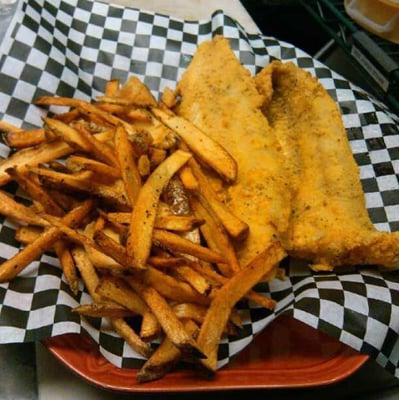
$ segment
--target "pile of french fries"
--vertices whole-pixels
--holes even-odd
[[[45,118],[43,128],[25,131],[0,121],[6,143],[17,151],[0,163],[0,186],[14,180],[31,199],[33,204],[26,206],[17,202],[4,191],[0,191],[0,213],[20,224],[15,239],[25,245],[21,251],[0,266],[0,282],[10,281],[45,252],[53,250],[57,256],[72,293],[77,295],[81,278],[93,302],[73,309],[83,317],[108,318],[116,332],[136,351],[148,359],[137,374],[137,381],[143,382],[161,378],[181,359],[201,365],[204,371],[215,372],[217,365],[217,349],[222,335],[235,335],[242,324],[239,312],[233,308],[240,299],[246,298],[268,309],[273,309],[274,301],[253,291],[252,287],[271,271],[285,254],[279,245],[273,244],[246,267],[239,266],[232,242],[245,240],[249,227],[229,211],[209,182],[207,170],[213,170],[228,184],[234,183],[237,173],[237,164],[228,152],[204,133],[172,111],[178,100],[173,91],[167,88],[158,103],[140,80],[132,76],[123,87],[115,79],[107,83],[104,96],[91,103],[80,100],[60,97],[43,97],[36,100],[38,106],[66,106],[69,111]],[[140,332],[134,331],[125,318],[141,320]],[[160,339],[160,345],[154,353],[149,342]]]

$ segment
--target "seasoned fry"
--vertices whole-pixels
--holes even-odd
[[[35,105],[49,106],[53,105],[62,106],[66,106],[73,107],[78,109],[80,113],[86,113],[93,114],[106,122],[110,123],[112,125],[117,125],[122,122],[120,119],[112,115],[97,108],[97,107],[82,100],[74,99],[63,97],[56,97],[44,96],[35,100]]]
[[[149,90],[137,77],[131,76],[128,80],[118,91],[114,96],[115,98],[124,99],[130,104],[134,104],[143,107],[156,106],[157,102]]]
[[[171,300],[179,302],[187,302],[201,304],[209,304],[210,302],[209,298],[199,293],[186,283],[179,281],[171,276],[164,273],[152,267],[148,267],[140,278],[143,279],[144,283],[155,288],[161,295]],[[126,281],[130,284],[133,278],[125,277]]]
[[[154,289],[150,287],[147,287],[136,281],[130,280],[129,282],[136,292],[142,297],[158,320],[165,333],[174,345],[180,349],[183,353],[198,358],[202,358],[203,356],[202,352],[190,335],[186,331],[184,326],[178,319],[173,311],[163,297]]]
[[[224,276],[231,276],[232,273],[237,272],[241,269],[233,246],[224,228],[218,219],[214,218],[203,208],[201,204],[196,198],[192,197],[190,203],[190,204],[193,209],[196,216],[205,220],[205,224],[201,225],[200,229],[210,249],[216,250],[223,254],[228,264],[229,268],[226,268],[226,264],[220,265],[218,266]]]
[[[93,172],[89,171],[81,171],[74,174],[67,174],[55,171],[48,169],[37,167],[30,167],[29,171],[34,173],[38,175],[41,183],[47,186],[48,185],[52,187],[59,188],[67,188],[70,190],[81,192],[86,192],[91,190],[93,177]]]
[[[153,108],[152,109],[153,114],[158,118],[167,126],[179,135],[190,149],[196,155],[204,162],[212,168],[224,179],[228,182],[234,182],[237,175],[237,165],[235,161],[229,153],[223,147],[208,136],[189,121],[175,115],[173,117],[161,109]]]
[[[158,149],[154,147],[153,146],[150,150],[150,165],[152,169],[155,169],[160,163],[164,161],[167,155],[166,151],[162,149]]]
[[[133,121],[151,122],[151,116],[146,110],[142,109],[132,109],[126,113],[126,118]]]
[[[187,263],[186,259],[177,257],[168,257],[152,256],[148,258],[148,263],[153,266],[159,268],[168,268],[187,264]]]
[[[176,105],[177,101],[175,93],[175,91],[174,91],[168,87],[166,87],[163,92],[162,95],[161,100],[167,107],[171,109],[172,108]]]
[[[140,331],[140,337],[146,341],[155,339],[159,334],[161,330],[161,328],[158,322],[153,313],[149,310],[143,314],[143,316]]]
[[[133,150],[125,129],[121,126],[118,126],[116,130],[114,141],[115,141],[115,149],[117,160],[118,160],[126,192],[128,196],[131,206],[135,205],[141,186],[141,177],[135,162],[133,155]]]
[[[119,80],[115,79],[114,79],[107,82],[105,88],[105,95],[109,97],[115,96],[119,89],[120,84]]]
[[[189,240],[175,234],[163,230],[155,229],[153,232],[153,239],[155,244],[159,246],[164,247],[172,251],[191,255],[205,261],[219,263],[226,263],[225,258],[219,253],[194,243]]]
[[[228,281],[228,278],[218,274],[209,264],[203,262],[200,264],[196,262],[192,262],[189,260],[185,260],[185,264],[189,263],[190,267],[195,270],[199,273],[204,275],[209,281],[222,285]],[[260,306],[270,310],[273,310],[276,304],[275,301],[261,294],[254,291],[249,291],[244,297],[252,301]]]
[[[93,238],[98,247],[103,253],[112,258],[116,261],[126,269],[132,269],[136,268],[133,258],[129,255],[124,247],[108,236],[102,231],[96,231]],[[141,267],[137,269],[144,269]]]
[[[23,129],[19,128],[12,124],[2,120],[0,122],[0,132],[6,132],[4,133],[14,132],[18,132],[22,130]]]
[[[40,226],[48,226],[48,223],[47,223],[33,211],[29,208],[17,202],[4,192],[0,190],[0,214],[17,221],[29,224]]]
[[[57,141],[50,143],[44,143],[37,146],[20,150],[8,158],[0,162],[0,186],[4,185],[10,181],[11,177],[5,172],[8,168],[21,166],[24,165],[35,166],[39,164],[44,163],[66,156],[73,152],[73,149],[66,143]]]
[[[215,371],[217,362],[217,350],[220,339],[232,309],[237,302],[269,271],[285,256],[285,252],[281,247],[279,243],[273,243],[262,253],[255,258],[254,261],[234,275],[217,293],[213,299],[204,321],[201,327],[198,339],[198,343],[200,347],[206,355],[206,359],[200,361],[204,366],[211,371]]]
[[[85,286],[91,297],[95,302],[101,302],[101,296],[96,293],[96,289],[99,283],[99,278],[83,247],[77,246],[70,251],[74,260],[84,282]]]
[[[210,289],[210,285],[208,281],[200,274],[188,266],[184,265],[176,266],[173,271],[180,279],[186,282],[196,290],[200,293],[203,294],[207,293]]]
[[[134,350],[140,354],[147,358],[151,356],[152,352],[151,347],[147,343],[143,342],[137,334],[133,330],[123,319],[119,318],[111,318],[111,323],[115,330],[130,346]]]
[[[193,174],[191,168],[186,165],[187,166],[182,167],[179,172],[179,176],[183,185],[187,190],[192,191],[198,191],[199,189],[199,184],[197,180]]]
[[[78,109],[73,109],[73,110],[60,114],[54,116],[54,118],[64,122],[65,123],[70,123],[80,117],[80,113]]]
[[[160,196],[162,191],[171,178],[178,170],[182,166],[186,163],[191,156],[188,153],[178,150],[166,159],[150,176],[140,190],[137,200],[136,205],[133,209],[127,245],[128,254],[133,257],[136,267],[145,265],[151,249],[152,235]]]
[[[145,154],[143,155],[141,155],[138,160],[138,170],[141,176],[143,177],[148,176],[151,172],[151,164],[149,159],[147,155]]]
[[[72,147],[81,150],[85,152],[92,152],[92,146],[86,141],[82,137],[79,132],[70,126],[59,120],[50,118],[45,118],[45,125],[51,132],[53,134],[57,137],[63,140],[67,143]]]
[[[13,278],[17,275],[30,263],[40,256],[43,252],[47,250],[62,236],[62,232],[57,228],[52,227],[46,231],[32,243],[27,246],[14,256],[0,265],[0,282],[5,282]],[[78,224],[91,210],[93,206],[93,200],[87,200],[64,216],[61,221],[65,224],[73,226]]]
[[[78,294],[79,285],[79,281],[76,269],[76,266],[74,261],[70,250],[67,244],[62,240],[58,240],[54,245],[54,249],[56,253],[63,271],[66,280],[73,294],[76,295]]]
[[[97,286],[96,291],[97,294],[106,299],[117,303],[134,313],[139,315],[143,315],[149,311],[149,309],[145,302],[122,280],[114,277],[106,276],[108,277],[103,277]]]
[[[38,145],[46,141],[46,137],[44,129],[33,129],[35,130],[23,131],[10,131],[4,135],[4,140],[9,147],[20,149]]]
[[[80,135],[81,140],[86,143],[86,145],[97,159],[106,163],[116,168],[119,168],[119,164],[117,159],[112,148],[108,144],[101,142],[93,135],[87,130],[83,124],[76,124],[75,126]]]
[[[162,378],[168,371],[172,369],[174,365],[178,362],[181,357],[181,351],[166,337],[158,348],[137,373],[136,378],[139,383],[147,382]],[[199,327],[193,322],[189,320],[184,322],[184,328],[191,337],[195,337]]]
[[[189,216],[181,216],[170,215],[166,216],[158,216],[155,221],[155,228],[176,231],[190,231],[196,228],[204,223],[204,220],[202,219]]]
[[[41,204],[46,212],[52,215],[58,216],[60,217],[64,215],[64,211],[53,199],[48,193],[47,191],[42,188],[36,176],[28,171],[21,170],[21,168],[9,168],[6,172],[10,175],[31,198]]]
[[[68,168],[72,171],[76,172],[85,169],[92,171],[95,175],[95,179],[99,181],[103,181],[106,183],[114,181],[121,177],[120,171],[116,168],[110,166],[104,163],[89,159],[85,157],[72,155],[66,160],[66,164]]]
[[[94,303],[90,304],[81,305],[72,309],[72,312],[75,312],[83,316],[98,318],[104,317],[119,318],[127,317],[135,315],[134,313],[122,307],[115,306],[111,304],[105,303]]]
[[[120,271],[126,268],[113,259],[102,252],[98,251],[94,247],[86,245],[85,248],[90,260],[96,268],[99,268]],[[85,227],[84,233],[89,239],[93,239],[93,235],[97,230],[97,223],[92,222]],[[111,234],[111,232],[105,230],[104,234]]]
[[[201,203],[209,213],[214,214],[221,222],[228,233],[234,238],[241,241],[247,237],[249,230],[249,226],[233,214],[218,198],[205,175],[203,173],[198,163],[192,158],[187,162],[199,184],[199,189],[198,193]]]
[[[43,232],[43,229],[35,226],[21,226],[23,227],[19,227],[16,231],[15,240],[22,243],[26,245],[31,243],[37,239]]]

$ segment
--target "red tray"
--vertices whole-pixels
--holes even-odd
[[[364,364],[369,357],[356,352],[347,346],[308,326],[291,318],[282,316],[277,319],[255,338],[255,340],[226,367],[219,370],[214,378],[210,380],[201,377],[194,371],[187,370],[170,373],[161,380],[143,384],[137,384],[135,379],[136,369],[119,369],[108,362],[99,352],[96,344],[89,337],[73,334],[64,335],[47,339],[43,342],[55,357],[84,379],[100,387],[113,390],[129,392],[173,392],[273,388],[293,388],[318,386],[335,383],[349,376]]]

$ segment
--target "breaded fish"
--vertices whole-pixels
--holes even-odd
[[[308,73],[291,63],[273,62],[256,76],[255,80],[258,90],[264,96],[265,102],[263,110],[269,121],[273,132],[280,144],[290,172],[287,177],[292,198],[292,210],[288,229],[282,237],[284,246],[291,255],[312,261],[316,269],[329,269],[335,266],[361,264],[374,264],[387,267],[393,267],[399,263],[399,232],[394,233],[378,232],[370,221],[360,181],[358,168],[352,154],[340,113],[336,104],[319,82]]]
[[[181,102],[176,112],[190,121],[224,147],[238,163],[238,174],[236,182],[227,189],[227,194],[223,200],[234,214],[247,223],[250,228],[249,236],[241,245],[237,245],[237,254],[241,265],[244,266],[265,249],[280,233],[287,230],[288,217],[291,209],[289,202],[290,193],[285,176],[283,159],[280,154],[281,148],[261,110],[264,99],[258,92],[249,71],[242,67],[230,48],[227,40],[221,37],[217,37],[210,41],[201,44],[178,85]]]

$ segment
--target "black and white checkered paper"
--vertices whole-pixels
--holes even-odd
[[[361,178],[371,218],[378,229],[392,231],[399,230],[399,136],[397,126],[398,119],[381,104],[302,51],[284,42],[254,34],[247,34],[240,25],[220,11],[214,13],[209,20],[199,22],[183,21],[162,15],[85,0],[23,0],[0,50],[0,118],[26,128],[40,126],[45,111],[32,105],[33,99],[43,95],[57,95],[88,99],[102,94],[106,80],[117,78],[124,82],[131,73],[139,76],[151,89],[156,97],[167,86],[173,87],[189,63],[199,43],[221,34],[228,38],[237,57],[254,74],[274,59],[293,62],[317,76],[333,98],[339,103],[354,155],[360,167]],[[274,314],[252,305],[239,304],[247,319],[238,337],[228,338],[221,343],[219,354],[219,366],[228,363],[231,357],[249,344],[255,335],[281,313],[287,313],[299,320],[336,338],[357,350],[370,355],[389,371],[399,377],[399,273],[384,273],[360,267],[339,273],[314,274],[301,262],[286,260],[288,279],[258,285],[258,289],[269,294],[279,302]],[[142,364],[142,358],[109,329],[105,321],[84,321],[70,311],[73,306],[91,301],[82,289],[75,298],[68,289],[56,259],[52,254],[45,254],[10,284],[0,284],[0,343],[31,341],[70,332],[87,332],[98,344],[103,355],[118,367],[136,367]],[[1,219],[0,254],[4,260],[18,252],[20,246],[14,239],[15,226],[8,220]],[[9,184],[7,190],[24,200],[13,184]],[[0,154],[7,157],[9,149],[1,143]]]

